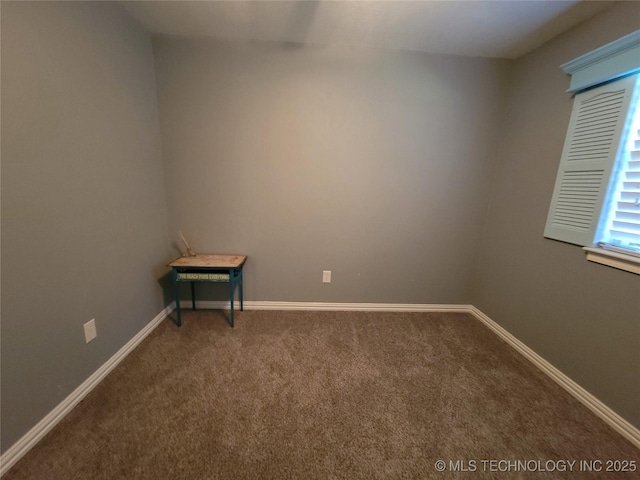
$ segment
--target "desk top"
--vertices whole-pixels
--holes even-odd
[[[194,267],[227,268],[237,268],[241,266],[245,263],[248,256],[236,255],[203,254],[204,255],[187,256],[179,257],[168,265],[171,267]]]

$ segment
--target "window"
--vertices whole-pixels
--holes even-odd
[[[640,38],[639,31],[562,66],[572,77],[570,91],[575,92],[574,104],[544,233],[545,237],[583,246],[587,252],[587,259],[640,274],[640,72]]]
[[[609,198],[606,199],[596,236],[597,244],[612,249],[620,250],[624,253],[630,253],[640,256],[640,77],[636,85],[622,139],[620,145],[619,156],[615,164],[617,170],[613,172]]]

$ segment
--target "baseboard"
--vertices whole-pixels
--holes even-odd
[[[176,306],[172,304],[164,309],[150,322],[86,380],[19,440],[0,456],[0,477],[4,474],[38,442],[51,430],[98,384],[163,321]]]
[[[402,304],[380,303],[335,303],[313,302],[291,302],[269,301],[244,301],[244,308],[248,310],[282,310],[335,311],[373,311],[396,312],[460,312],[469,313],[471,306],[467,305],[435,304]],[[207,309],[229,309],[229,301],[196,301],[196,308]],[[182,300],[180,304],[182,308],[190,309],[192,305],[191,301],[186,301]],[[233,304],[235,309],[239,309],[239,304],[237,301]]]
[[[478,309],[471,305],[425,304],[350,303],[244,301],[244,308],[250,310],[297,310],[320,311],[374,311],[397,312],[455,312],[470,313],[521,354],[635,446],[640,448],[640,431],[571,379],[540,356]],[[61,403],[0,457],[0,477],[4,474],[42,438],[131,352],[147,336],[174,310],[176,304],[171,304],[162,311],[146,326]],[[205,309],[229,309],[229,301],[197,301],[195,307]],[[181,307],[191,308],[191,301],[181,301]]]
[[[474,306],[470,306],[469,312],[547,375],[559,385],[638,448],[640,448],[640,430],[627,421],[590,393],[531,349],[494,321]]]

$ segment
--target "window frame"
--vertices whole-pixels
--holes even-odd
[[[545,237],[582,246],[586,254],[587,260],[640,275],[640,257],[630,252],[603,248],[597,244],[598,229],[607,204],[606,199],[610,197],[612,187],[615,182],[614,173],[619,167],[621,142],[624,138],[624,125],[629,113],[631,99],[640,94],[640,74],[630,91],[625,91],[625,102],[617,118],[618,125],[610,143],[611,150],[598,168],[602,169],[602,178],[593,209],[593,222],[581,232],[572,231],[571,226],[563,232],[553,225],[561,184],[569,166],[568,157],[579,107],[578,103],[589,97],[589,91],[597,93],[608,89],[602,87],[608,84],[615,86],[619,82],[627,88],[631,81],[625,79],[640,72],[640,30],[639,30],[564,64],[560,67],[572,77],[568,91],[576,97],[561,159],[544,232]],[[590,165],[588,161],[583,164]]]

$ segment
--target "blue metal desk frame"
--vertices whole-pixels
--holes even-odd
[[[240,310],[243,311],[243,267],[247,257],[238,255],[198,255],[190,257],[180,257],[168,265],[172,268],[172,277],[174,288],[174,296],[176,304],[177,319],[176,324],[181,327],[180,282],[191,282],[192,307],[195,311],[195,282],[229,283],[230,315],[229,322],[230,326],[234,327],[234,302],[235,290],[238,289],[239,293]]]

